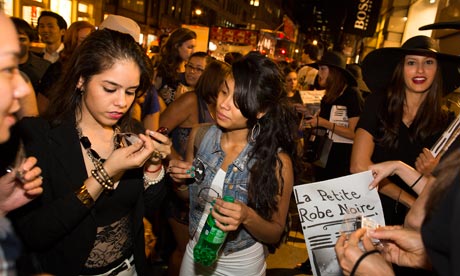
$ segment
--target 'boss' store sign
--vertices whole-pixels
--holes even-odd
[[[381,0],[355,0],[349,1],[350,5],[347,10],[347,15],[344,26],[344,30],[345,32],[362,36],[373,36],[378,22],[379,13],[381,5]]]

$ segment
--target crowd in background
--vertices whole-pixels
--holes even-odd
[[[371,169],[375,178],[372,187],[378,187],[387,226],[368,233],[361,230],[341,236],[336,245],[337,257],[345,275],[431,275],[456,275],[459,268],[455,262],[459,240],[454,233],[457,224],[458,142],[454,142],[447,152],[434,158],[429,149],[454,119],[454,115],[443,107],[444,97],[460,86],[460,57],[441,53],[434,39],[424,36],[412,37],[400,47],[374,50],[359,64],[347,64],[343,53],[308,44],[304,48],[300,62],[274,61],[256,52],[245,53],[229,52],[222,61],[212,58],[208,53],[195,51],[197,35],[187,28],[177,28],[160,41],[158,54],[150,59],[139,43],[140,28],[132,19],[110,14],[98,28],[86,21],[73,22],[68,28],[64,19],[54,12],[42,11],[35,30],[21,18],[8,18],[0,11],[0,19],[9,30],[10,42],[1,42],[0,50],[17,53],[18,59],[5,68],[20,69],[9,79],[11,89],[2,83],[2,102],[10,98],[10,112],[18,119],[17,124],[0,130],[2,157],[1,163],[6,172],[0,179],[8,188],[0,188],[0,208],[7,233],[0,240],[2,249],[7,250],[6,269],[25,275],[44,273],[59,275],[145,275],[149,270],[147,262],[166,262],[169,275],[265,275],[266,247],[277,245],[286,231],[287,213],[293,185],[330,179]],[[210,268],[193,263],[193,250],[208,214],[216,218],[218,227],[231,233],[216,264]],[[312,140],[324,135],[332,141],[326,157],[311,154]],[[324,96],[315,106],[305,103],[301,93],[308,90],[323,90]],[[29,44],[39,38],[46,45],[42,52],[32,52]],[[382,249],[374,247],[369,237],[387,240]],[[306,273],[312,273],[309,259],[296,268]],[[232,195],[237,202],[224,202],[220,197]],[[156,236],[155,249],[146,239]],[[12,224],[4,217],[7,212]]]

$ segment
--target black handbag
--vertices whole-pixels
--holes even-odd
[[[333,144],[333,139],[329,138],[328,131],[324,129],[320,129],[318,127],[314,128],[310,128],[310,130],[304,138],[304,160],[313,164],[319,167],[325,168],[328,160],[329,154]],[[335,123],[332,129],[332,133],[331,137],[333,136],[335,128]]]

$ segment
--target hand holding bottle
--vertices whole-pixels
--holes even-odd
[[[198,241],[194,248],[194,261],[203,265],[208,266],[212,265],[218,258],[219,252],[227,236],[227,232],[222,230],[221,228],[216,225],[216,221],[211,213],[210,213],[207,218],[206,222],[202,230]],[[234,203],[234,198],[230,196],[224,196],[223,200],[221,199],[216,199],[227,203]]]

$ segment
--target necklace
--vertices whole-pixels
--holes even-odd
[[[102,165],[105,161],[105,159],[101,158],[99,154],[93,149],[91,147],[91,143],[88,137],[87,136],[83,136],[82,131],[80,127],[76,126],[77,133],[80,141],[87,154],[95,167],[96,168]],[[114,130],[114,137],[119,131],[119,127],[115,125]]]

